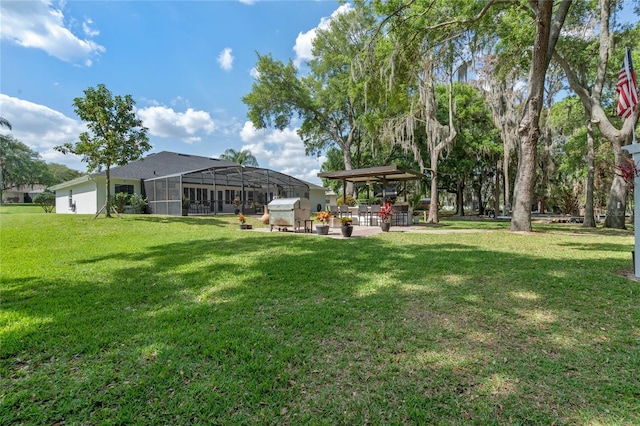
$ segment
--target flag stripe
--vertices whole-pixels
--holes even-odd
[[[624,118],[631,116],[638,102],[638,92],[635,73],[633,67],[630,50],[627,46],[621,70],[620,69],[616,90],[619,95],[617,110],[618,115]]]

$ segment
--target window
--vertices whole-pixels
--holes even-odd
[[[231,204],[235,197],[235,190],[225,190],[225,204]]]
[[[121,193],[125,193],[129,195],[133,195],[134,193],[134,186],[132,185],[128,185],[116,184],[115,187],[115,192],[116,194]]]

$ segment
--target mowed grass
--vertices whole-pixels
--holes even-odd
[[[640,284],[623,276],[631,269],[632,232],[582,231],[579,225],[534,225],[535,234],[510,234],[507,223],[446,221],[440,226],[428,228],[453,231],[433,233],[387,233],[372,237],[339,240],[309,235],[239,231],[235,217],[185,217],[123,216],[122,220],[88,216],[44,214],[33,208],[1,206],[0,424],[174,424],[452,424],[640,425]]]

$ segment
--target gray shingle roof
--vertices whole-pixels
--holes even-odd
[[[110,173],[112,178],[143,179],[147,179],[211,167],[234,166],[238,164],[232,162],[206,157],[163,151],[162,152],[151,154],[140,160],[131,162],[124,166],[112,167]],[[105,176],[107,172],[103,172],[95,173],[94,176]]]

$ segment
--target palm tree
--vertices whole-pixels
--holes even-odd
[[[12,127],[9,121],[2,117],[0,117],[0,127],[6,127],[10,129],[8,130],[12,130]]]
[[[243,165],[258,167],[258,163],[255,157],[250,150],[235,151],[234,149],[227,149],[224,154],[220,155],[220,159],[226,160],[232,162]]]

